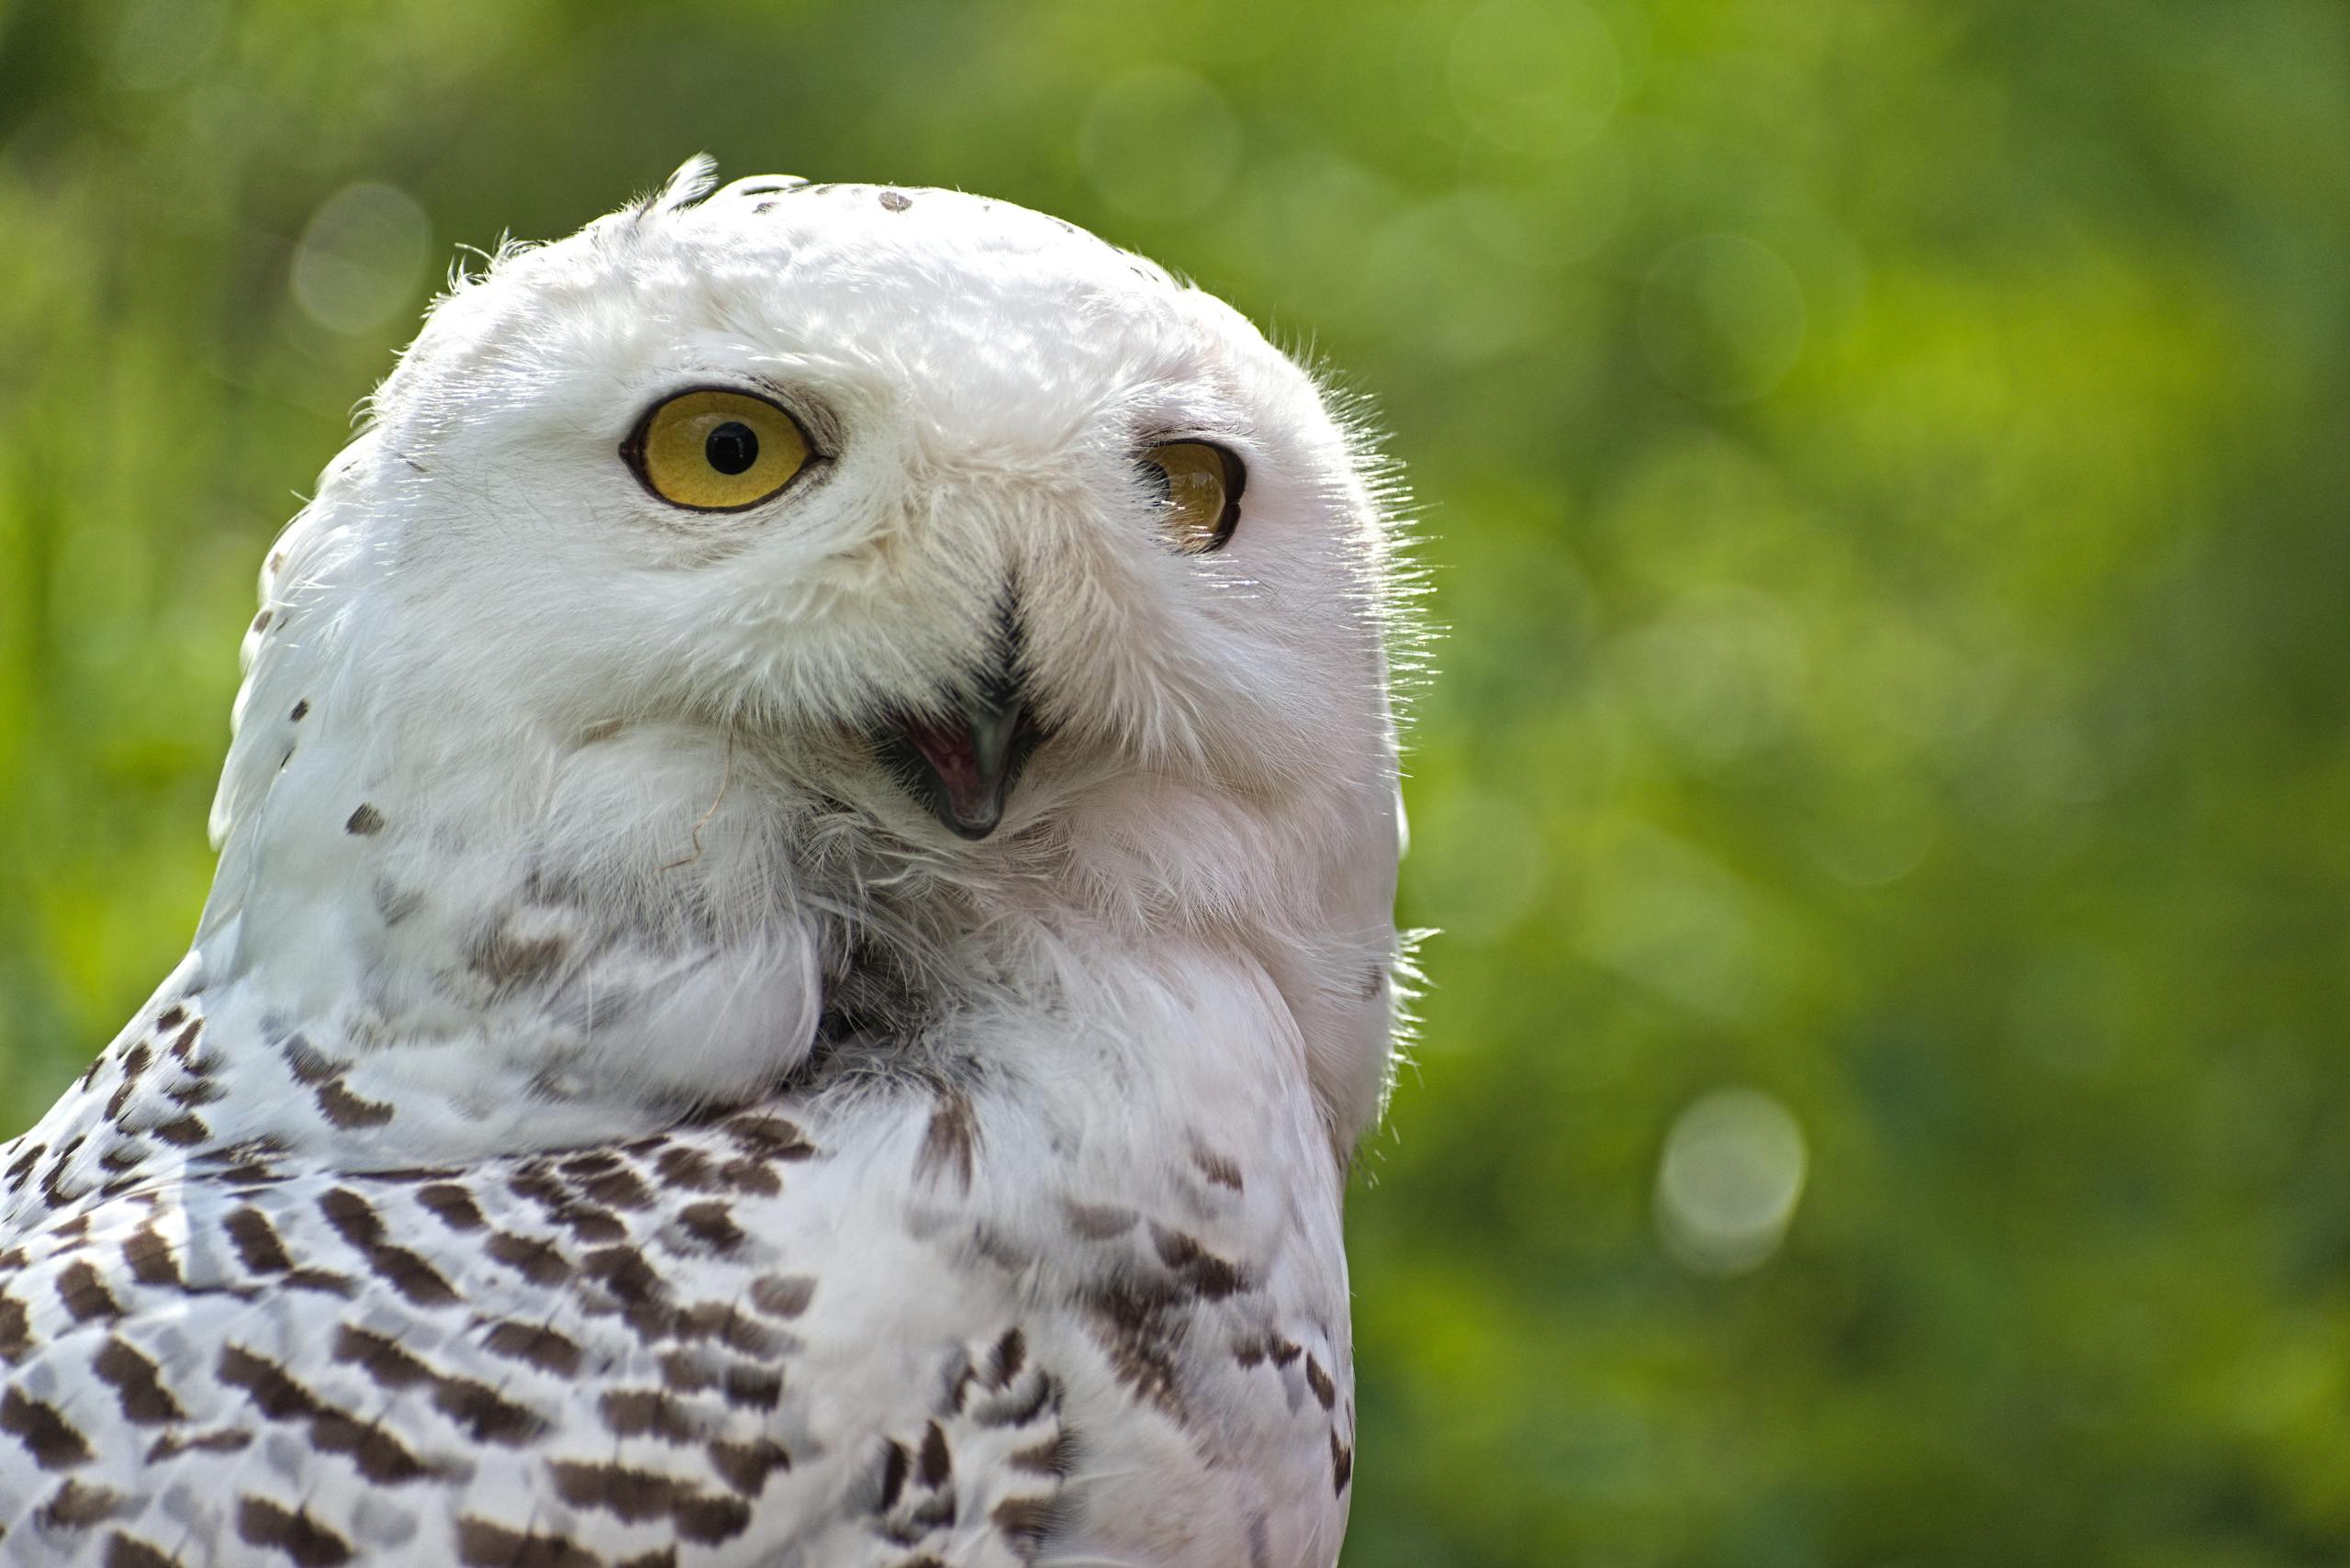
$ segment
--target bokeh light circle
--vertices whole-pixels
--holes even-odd
[[[1667,1137],[1656,1183],[1655,1210],[1660,1236],[1669,1254],[1693,1271],[1718,1276],[1744,1272],[1766,1262],[1784,1239],[1805,1186],[1808,1159],[1807,1143],[1796,1119],[1777,1099],[1756,1090],[1734,1087],[1707,1093],[1681,1112]]]
[[[415,297],[427,258],[431,225],[421,207],[405,192],[385,184],[361,183],[344,187],[321,205],[307,226],[294,256],[289,282],[295,302],[312,320],[336,333],[356,336],[377,330],[420,302]]]

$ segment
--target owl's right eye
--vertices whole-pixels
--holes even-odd
[[[676,395],[650,409],[619,450],[645,488],[666,501],[692,510],[737,511],[769,500],[806,466],[811,451],[806,434],[790,413],[769,400],[730,388],[701,388]]]

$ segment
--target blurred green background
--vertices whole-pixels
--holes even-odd
[[[1057,212],[1188,272],[1377,398],[1418,492],[1436,615],[1451,628],[1418,706],[1405,917],[1433,926],[1424,1032],[1352,1199],[1363,1426],[1349,1565],[2322,1564],[2350,1559],[2350,8],[2319,0],[1496,0],[1488,4],[856,4],[0,2],[0,1131],[30,1121],[183,950],[210,871],[203,829],[258,562],[462,243],[562,234],[709,149],[723,170],[968,186]]]

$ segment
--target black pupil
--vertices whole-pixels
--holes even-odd
[[[757,460],[759,446],[756,435],[749,427],[740,421],[729,421],[712,430],[706,440],[705,454],[710,465],[719,473],[730,476],[739,475],[750,469]]]

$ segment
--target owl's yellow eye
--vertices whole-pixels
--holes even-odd
[[[805,433],[789,413],[769,400],[739,391],[708,388],[680,393],[651,409],[620,450],[646,488],[674,505],[701,510],[740,510],[771,498],[806,465],[811,453]]]
[[[1246,471],[1237,456],[1224,447],[1206,442],[1184,441],[1154,444],[1142,455],[1145,473],[1164,493],[1167,507],[1161,525],[1170,543],[1182,554],[1206,554],[1220,548],[1229,540],[1238,518],[1238,504],[1245,486]]]

